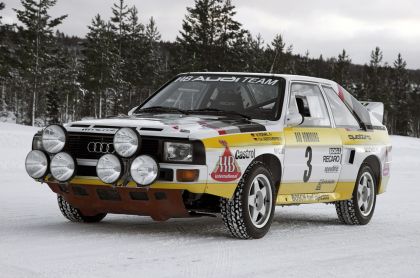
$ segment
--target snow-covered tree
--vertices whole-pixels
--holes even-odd
[[[37,109],[45,98],[38,96],[43,93],[43,88],[49,87],[45,82],[44,74],[49,65],[50,61],[52,48],[54,48],[53,29],[59,25],[68,15],[64,15],[53,19],[49,14],[49,9],[56,4],[56,0],[21,0],[22,10],[15,9],[17,18],[22,23],[19,27],[20,37],[18,44],[19,58],[21,73],[28,82],[25,87],[25,90],[28,94],[32,92],[30,117],[28,122],[35,126],[35,119],[37,115]]]

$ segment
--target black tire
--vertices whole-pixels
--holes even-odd
[[[57,198],[58,203],[60,210],[64,217],[73,222],[94,223],[99,222],[107,215],[106,213],[102,213],[92,216],[85,216],[81,213],[79,209],[75,208],[70,204],[60,195],[58,195]]]
[[[353,193],[352,199],[349,200],[339,201],[335,203],[336,209],[337,214],[340,222],[347,225],[365,225],[369,223],[374,213],[376,202],[376,194],[378,185],[376,178],[372,169],[368,164],[362,164],[357,177]],[[372,179],[373,197],[372,195],[373,201],[369,214],[364,213],[361,208],[358,204],[358,187],[362,177],[366,174],[364,173],[368,173]]]
[[[276,191],[271,173],[263,163],[258,161],[252,162],[243,175],[232,198],[228,199],[222,198],[220,204],[222,217],[225,225],[234,237],[242,239],[256,239],[261,238],[268,232],[272,222],[274,214],[276,201],[275,194]],[[271,195],[271,207],[267,207],[267,211],[269,214],[265,218],[267,222],[261,227],[256,227],[253,223],[250,214],[248,203],[248,198],[252,182],[254,178],[261,174],[265,176],[269,182],[269,192]]]

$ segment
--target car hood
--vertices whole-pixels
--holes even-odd
[[[84,120],[67,124],[65,127],[69,132],[78,132],[105,133],[112,134],[122,127],[129,127],[136,128],[141,135],[172,137],[199,139],[213,137],[226,134],[249,132],[266,131],[265,125],[266,121],[256,120],[250,120],[236,117],[232,118],[223,116],[195,115],[169,114],[143,114],[141,115],[126,116],[102,119]]]

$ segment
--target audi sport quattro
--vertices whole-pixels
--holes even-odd
[[[159,89],[142,104],[132,109],[127,116],[74,122],[64,125],[50,125],[34,135],[31,152],[26,157],[26,172],[37,181],[46,183],[57,196],[60,210],[67,219],[77,222],[99,222],[109,213],[146,215],[158,220],[180,217],[192,217],[221,214],[224,224],[233,236],[239,238],[261,238],[269,231],[276,205],[291,205],[315,203],[334,203],[340,223],[351,225],[364,225],[370,221],[374,212],[377,195],[385,192],[389,177],[391,146],[386,127],[382,123],[383,103],[360,102],[334,81],[303,76],[241,73],[186,73],[177,76]]]

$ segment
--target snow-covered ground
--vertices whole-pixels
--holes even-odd
[[[55,196],[47,187],[30,180],[24,169],[24,159],[30,149],[32,136],[37,129],[0,122],[0,277],[312,277],[420,277],[420,139],[393,137],[393,155],[392,178],[386,194],[379,196],[374,218],[368,226],[345,226],[338,224],[334,207],[330,205],[312,205],[278,208],[270,231],[264,239],[244,241],[231,238],[219,218],[178,219],[165,222],[154,222],[148,217],[109,215],[100,224],[82,224],[72,223],[63,218],[57,206]]]

